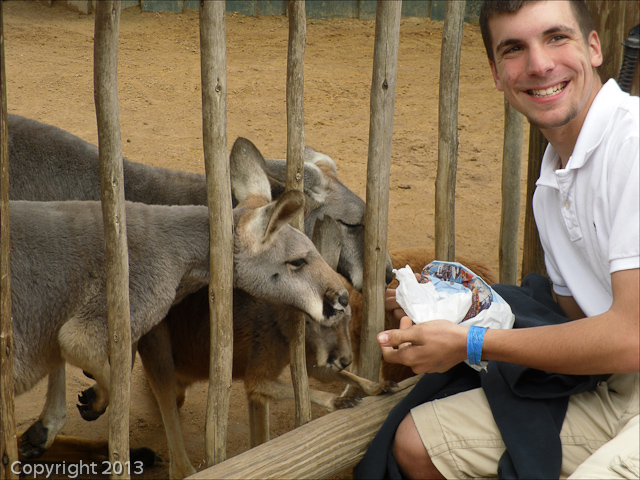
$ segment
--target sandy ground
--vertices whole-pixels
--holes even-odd
[[[124,154],[131,160],[163,167],[203,172],[199,38],[197,11],[178,14],[144,12],[131,7],[121,15],[119,53],[119,102]],[[3,1],[8,104],[9,111],[61,127],[93,143],[97,143],[92,74],[94,16],[78,14],[55,2],[53,7],[34,1]],[[423,19],[402,19],[392,153],[388,247],[433,246],[435,182],[437,161],[438,85],[442,23]],[[365,199],[371,77],[375,22],[333,19],[308,21],[305,66],[305,142],[336,160],[340,180]],[[503,120],[503,98],[494,86],[483,48],[478,26],[465,24],[462,49],[459,106],[459,153],[456,198],[456,253],[483,261],[497,271],[500,216],[500,186]],[[229,15],[226,22],[228,86],[228,146],[240,135],[254,142],[266,157],[285,158],[286,149],[285,89],[288,24],[286,17],[252,17]],[[159,413],[137,362],[132,389],[131,422],[131,446],[148,446],[167,459],[166,441]],[[203,384],[190,388],[181,416],[185,440],[193,464],[199,470],[204,468],[203,430],[207,387]],[[90,384],[79,371],[68,369],[68,423],[62,433],[105,440],[108,429],[106,416],[91,424],[82,421],[74,406],[77,393]],[[248,423],[242,383],[234,383],[229,424],[229,457],[248,449]],[[36,420],[43,404],[44,382],[16,400],[17,427],[20,432]],[[287,431],[294,426],[294,402],[281,402],[271,407],[272,437]],[[165,478],[168,473],[166,462],[145,472],[143,478]],[[523,192],[526,165],[523,161]]]

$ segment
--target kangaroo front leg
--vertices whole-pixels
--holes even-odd
[[[65,364],[61,363],[58,367],[49,374],[47,391],[45,404],[39,420],[30,427],[21,437],[19,451],[20,455],[27,459],[32,459],[39,458],[50,447],[58,433],[60,432],[66,423],[66,385]]]
[[[392,381],[374,382],[356,375],[346,370],[342,370],[338,373],[346,383],[357,387],[363,391],[365,395],[370,396],[398,391],[398,387],[397,383]]]
[[[249,400],[258,402],[263,400],[265,397],[277,400],[294,398],[293,384],[280,380],[264,381],[253,384],[252,389],[248,392]],[[340,398],[335,394],[314,389],[310,389],[309,392],[311,402],[330,412],[337,410],[335,409],[349,408],[355,406],[359,400],[355,398],[351,399]]]

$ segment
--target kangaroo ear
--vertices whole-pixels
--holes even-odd
[[[304,194],[295,190],[291,190],[284,193],[275,201],[261,208],[261,216],[263,223],[263,242],[269,242],[273,236],[279,229],[288,224],[293,218],[297,214],[304,208]]]
[[[304,192],[311,201],[322,203],[324,202],[328,191],[329,179],[325,172],[312,163],[307,163],[307,153],[305,148],[304,181]],[[273,183],[284,185],[286,178],[286,160],[276,159],[265,159],[266,170]]]
[[[264,158],[254,144],[246,138],[238,137],[232,148],[230,156],[230,173],[232,190],[235,197],[240,203],[250,196],[259,196],[269,201],[271,200],[271,189],[266,171],[266,166]]]
[[[340,227],[337,222],[331,217],[326,215],[322,218],[318,218],[315,223],[312,238],[314,244],[327,264],[334,270],[337,270],[342,246],[342,237]]]
[[[309,146],[305,146],[304,158],[305,164],[314,164],[326,172],[334,175],[332,176],[337,177],[337,168],[335,163],[332,158],[325,154],[319,152]]]

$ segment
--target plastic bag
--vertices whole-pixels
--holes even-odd
[[[423,268],[419,281],[409,266],[394,271],[399,284],[396,290],[396,299],[405,312],[414,323],[420,323],[432,320],[447,320],[467,326],[478,326],[499,329],[509,329],[513,327],[515,318],[508,304],[483,280],[469,269],[460,263],[434,261]],[[471,366],[477,370],[486,369],[487,362],[482,361],[482,367]]]

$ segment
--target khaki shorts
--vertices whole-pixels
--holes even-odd
[[[561,478],[567,478],[575,472],[575,478],[638,478],[638,461],[639,449],[638,416],[640,404],[639,389],[640,373],[612,375],[607,382],[601,382],[594,391],[577,394],[571,397],[561,433],[563,456]],[[498,462],[504,451],[505,447],[485,396],[480,388],[423,404],[411,410],[412,417],[424,444],[434,464],[446,478],[484,478],[497,476]]]

